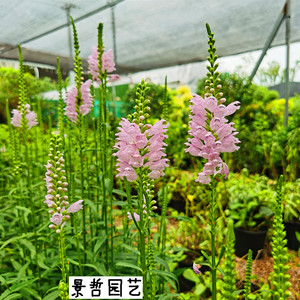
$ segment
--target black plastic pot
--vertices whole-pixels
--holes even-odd
[[[300,246],[300,242],[297,240],[296,236],[296,232],[299,232],[300,234],[300,223],[292,222],[285,222],[284,224],[285,226],[287,242],[287,247],[292,250],[298,250]]]
[[[253,253],[253,258],[256,258],[258,251],[259,250],[263,249],[266,236],[268,229],[261,231],[253,232],[255,231],[247,231],[241,228],[234,228],[235,238],[236,238],[235,245],[235,253],[238,257],[242,257],[247,254],[249,249],[251,249]]]

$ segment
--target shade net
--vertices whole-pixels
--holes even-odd
[[[115,44],[117,68],[119,73],[128,73],[206,60],[207,53],[207,37],[205,23],[209,23],[215,35],[218,56],[226,56],[262,49],[274,26],[285,4],[285,0],[210,0],[123,0],[112,2],[100,0],[95,1],[79,0],[68,1],[54,0],[0,0],[0,58],[17,58],[16,44],[20,43],[26,50],[24,56],[25,60],[56,65],[55,57],[59,56],[67,58],[70,54],[68,36],[68,27],[63,27],[48,34],[44,34],[67,23],[66,11],[63,7],[71,3],[70,13],[75,20],[83,16],[89,15],[76,22],[80,45],[81,57],[87,60],[93,46],[97,45],[97,27],[99,22],[104,23],[104,44],[106,49],[114,49],[112,9],[115,22]],[[300,1],[291,1],[291,42],[300,41]],[[283,23],[276,37],[271,46],[285,44],[285,24]],[[114,8],[110,6],[115,3]]]

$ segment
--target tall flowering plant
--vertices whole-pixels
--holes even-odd
[[[55,230],[58,235],[59,245],[60,260],[62,275],[62,279],[59,285],[60,295],[61,299],[69,299],[68,294],[67,276],[68,272],[67,268],[66,253],[65,238],[64,227],[66,223],[70,218],[70,213],[75,213],[82,209],[83,205],[81,204],[84,200],[79,200],[70,205],[68,201],[67,190],[68,183],[65,174],[65,169],[63,153],[61,151],[61,138],[57,135],[53,135],[50,142],[50,148],[49,159],[47,163],[45,177],[47,192],[44,203],[47,204],[50,209],[49,211],[51,224],[49,226],[50,228]]]
[[[13,126],[22,128],[25,132],[33,127],[38,124],[37,120],[37,116],[35,112],[30,110],[30,105],[28,102],[27,93],[25,85],[24,74],[23,58],[22,51],[20,45],[18,45],[19,51],[19,62],[20,66],[19,83],[19,104],[17,109],[13,109],[12,112],[13,115],[11,119],[11,123]]]
[[[108,137],[110,133],[107,124],[109,123],[107,111],[106,100],[107,82],[116,81],[119,77],[119,75],[110,73],[116,70],[113,52],[112,50],[104,51],[103,38],[103,23],[98,23],[98,41],[97,46],[93,47],[92,52],[88,59],[89,67],[89,74],[92,81],[97,84],[93,85],[91,90],[94,92],[94,86],[99,85],[99,114],[95,123],[96,130],[95,139],[95,147],[101,149],[96,155],[96,165],[101,167],[96,169],[96,173],[98,184],[101,185],[102,201],[102,218],[104,222],[105,234],[111,237],[106,239],[105,244],[105,257],[106,267],[108,268],[110,263],[113,263],[114,258],[113,247],[114,240],[112,209],[112,184],[109,185],[109,189],[107,189],[107,184],[104,182],[110,182],[111,178],[109,174],[108,162],[110,157],[109,153],[111,149],[109,146],[110,141]],[[108,203],[107,199],[109,195],[110,199],[110,211],[108,208]],[[97,192],[97,202],[100,202],[100,196]],[[100,172],[102,173],[101,180],[100,179]],[[111,232],[108,231],[110,227]],[[109,247],[110,249],[110,256],[109,253]]]
[[[114,148],[118,151],[113,155],[117,157],[118,176],[125,181],[129,210],[128,215],[129,219],[133,220],[139,232],[140,265],[144,284],[143,299],[148,299],[151,294],[151,299],[155,298],[155,284],[154,275],[150,273],[150,291],[147,290],[147,271],[155,268],[154,256],[152,244],[150,236],[149,220],[151,217],[151,211],[157,208],[153,205],[157,202],[153,198],[153,192],[154,180],[164,176],[164,168],[168,166],[164,147],[167,146],[163,141],[167,137],[166,133],[168,125],[163,119],[152,125],[147,123],[148,113],[150,109],[148,105],[150,101],[145,99],[145,93],[147,90],[146,84],[142,81],[137,90],[136,107],[135,105],[136,112],[127,119],[123,118],[120,123],[120,127],[118,127],[117,140]],[[129,182],[133,182],[138,192],[138,213],[134,212],[131,196]],[[148,261],[146,261],[146,237],[147,239]]]
[[[216,226],[216,212],[217,208],[215,191],[218,180],[222,177],[228,178],[229,170],[227,164],[221,159],[221,153],[230,152],[234,152],[240,148],[236,145],[240,142],[236,136],[238,133],[234,127],[234,123],[228,123],[226,117],[234,113],[241,106],[238,101],[225,105],[226,100],[221,91],[222,86],[219,83],[219,74],[216,70],[219,65],[215,63],[217,58],[214,36],[208,24],[206,24],[207,32],[208,33],[209,55],[208,59],[209,63],[206,84],[206,93],[203,99],[200,95],[195,95],[191,100],[190,128],[189,133],[191,136],[186,144],[187,148],[185,151],[192,155],[201,157],[206,160],[203,169],[198,175],[196,181],[200,183],[210,185],[211,194],[210,201],[210,223],[211,245],[211,258],[205,253],[211,268],[212,276],[212,299],[217,300],[216,282],[217,276],[217,268],[225,249],[226,248],[222,248],[218,262],[216,260],[215,242]],[[193,268],[198,275],[200,273],[198,265],[194,263]]]

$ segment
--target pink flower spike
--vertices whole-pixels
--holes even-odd
[[[110,73],[117,69],[115,69],[114,57],[112,49],[110,49],[102,54],[102,71],[104,74],[105,70],[109,73]]]
[[[13,108],[12,113],[13,115],[11,119],[11,124],[16,127],[21,127],[21,123],[22,115],[19,111],[20,110],[14,109]]]
[[[96,46],[92,48],[92,53],[89,57],[88,59],[89,67],[89,72],[92,76],[93,80],[98,82],[98,84],[102,84],[99,78],[98,55],[98,50]],[[104,74],[105,72],[110,73],[117,69],[115,69],[115,67],[113,51],[110,49],[102,54],[102,73]],[[115,80],[119,79],[119,75],[115,74],[110,74],[112,75],[108,75],[108,81],[112,82],[113,81],[117,81]]]
[[[87,115],[90,111],[93,106],[93,100],[90,93],[90,86],[92,85],[92,81],[89,79],[83,84],[82,85],[80,91],[81,89],[81,94],[83,103],[80,107],[79,109],[81,114],[83,115]]]
[[[236,144],[240,142],[235,136],[237,134],[235,128],[233,127],[234,123],[226,123],[228,122],[225,116],[232,114],[239,108],[239,102],[237,101],[232,103],[227,106],[223,105],[224,101],[219,100],[212,96],[208,97],[204,99],[196,95],[190,100],[193,105],[190,106],[192,112],[190,116],[191,122],[189,123],[190,127],[189,134],[193,137],[188,139],[188,143],[185,143],[186,147],[185,152],[189,152],[192,156],[201,156],[208,160],[205,164],[202,172],[199,173],[196,181],[204,184],[208,184],[212,181],[210,176],[215,176],[219,174],[224,174],[227,179],[229,172],[228,166],[222,161],[220,155],[223,152],[232,152],[240,148]]]
[[[35,112],[33,111],[29,111],[29,109],[26,115],[28,129],[29,129],[38,124],[37,120],[37,116]]]
[[[92,49],[92,53],[89,57],[88,59],[89,67],[89,72],[92,76],[92,79],[100,84],[100,81],[98,77],[99,76],[98,59],[98,51],[97,46],[94,46]]]
[[[76,103],[77,91],[76,87],[74,87],[69,91],[67,92],[66,105],[65,111],[66,109],[65,115],[67,115],[72,122],[76,123],[77,121]]]
[[[80,204],[84,201],[83,200],[79,200],[75,202],[70,206],[69,207],[67,210],[67,213],[73,213],[78,212],[81,208],[82,210],[83,205]]]

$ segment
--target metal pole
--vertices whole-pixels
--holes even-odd
[[[291,1],[289,0],[287,0],[285,8],[286,8],[286,12],[285,16],[286,20],[286,62],[285,83],[285,103],[284,122],[284,126],[287,127],[288,123],[288,111],[289,91],[290,93],[289,86],[289,69],[290,49],[290,9]]]
[[[114,5],[111,6],[111,11],[112,29],[113,46],[113,50],[114,54],[115,65],[117,65],[117,56],[116,39],[116,33],[115,18],[114,9]],[[112,84],[113,108],[114,115],[115,117],[117,116],[116,105],[116,89],[114,81]]]
[[[250,82],[252,80],[256,73],[266,53],[270,46],[280,27],[280,26],[285,18],[285,6],[284,8],[281,12],[270,35],[267,40],[265,44],[262,52],[251,74],[249,78]]]
[[[73,68],[73,55],[72,36],[71,25],[70,16],[70,12],[71,8],[75,8],[75,6],[71,4],[66,4],[63,8],[66,12],[67,23],[68,33],[68,37],[69,63],[69,67],[68,74],[70,79],[70,83],[71,87],[75,82]]]

